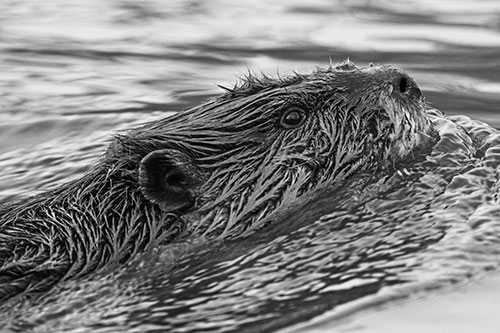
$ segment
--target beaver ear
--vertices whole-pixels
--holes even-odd
[[[189,208],[193,205],[195,200],[194,193],[196,188],[200,183],[200,174],[193,162],[189,157],[176,150],[170,149],[165,149],[151,152],[142,159],[139,168],[139,182],[140,188],[144,196],[150,201],[160,206],[162,210],[167,212]]]

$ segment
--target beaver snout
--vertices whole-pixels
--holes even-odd
[[[394,79],[392,83],[394,87],[394,91],[398,92],[402,94],[408,95],[413,98],[418,99],[422,96],[422,94],[419,88],[413,79],[412,79],[405,74],[400,74]]]

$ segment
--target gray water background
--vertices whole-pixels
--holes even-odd
[[[81,176],[102,152],[114,132],[191,107],[222,91],[216,84],[231,86],[249,71],[271,74],[304,72],[349,58],[360,66],[371,63],[390,64],[403,68],[416,80],[430,104],[448,114],[466,114],[500,129],[500,3],[496,1],[240,1],[67,1],[3,1],[0,6],[0,199],[6,201],[28,196]],[[63,296],[29,312],[25,306],[6,315],[13,320],[12,330],[111,331],[119,326],[130,331],[193,330],[186,322],[196,323],[195,318],[203,317],[196,329],[209,330],[224,327],[241,331],[244,326],[250,331],[281,327],[332,311],[321,327],[340,330],[339,319],[346,320],[347,330],[387,331],[387,327],[399,332],[417,313],[416,328],[423,323],[426,330],[448,325],[458,331],[465,326],[463,318],[479,318],[486,328],[495,331],[498,303],[489,297],[500,292],[499,274],[476,268],[463,274],[436,263],[435,276],[447,276],[446,283],[431,284],[434,293],[424,288],[406,288],[402,293],[410,299],[402,306],[386,296],[360,304],[350,302],[359,298],[356,292],[336,294],[326,301],[310,290],[326,294],[360,285],[365,287],[359,295],[375,294],[382,286],[377,284],[376,262],[390,265],[399,254],[389,250],[365,267],[371,276],[349,280],[350,285],[342,284],[342,272],[318,271],[315,279],[315,267],[327,268],[332,263],[350,262],[342,253],[375,241],[367,237],[376,224],[368,218],[355,239],[331,238],[332,229],[310,226],[311,237],[298,237],[285,245],[305,249],[297,252],[280,249],[282,233],[267,239],[224,245],[214,253],[186,260],[185,274],[181,270],[173,277],[155,266],[147,282],[142,281],[139,268],[128,275],[89,282],[84,298],[76,290],[85,289],[84,285],[70,286],[61,292]],[[135,299],[128,308],[120,302],[130,300],[112,287],[150,296],[152,290],[158,290],[159,300],[151,306],[148,297]],[[298,267],[288,266],[285,274],[275,267],[281,262],[295,262],[311,270],[302,280],[283,276],[302,276]],[[415,233],[426,242],[436,242],[439,234],[436,229],[425,229]],[[395,285],[401,281],[401,272],[395,268],[392,273],[382,271],[384,286],[391,286],[389,275],[393,273]],[[468,305],[447,316],[433,314],[464,302]],[[248,299],[273,299],[262,307]],[[414,305],[434,297],[441,296],[433,302],[413,309]],[[258,256],[259,251],[274,253],[276,257]],[[324,244],[318,248],[309,247],[312,238],[320,244]],[[107,291],[114,302],[103,302]],[[224,307],[217,299],[235,303]],[[223,267],[239,267],[233,274]],[[267,272],[272,278],[256,281]],[[211,267],[206,260],[218,255]],[[212,298],[203,294],[202,290],[211,290]],[[455,253],[445,253],[447,263]],[[235,289],[247,296],[238,299]],[[367,308],[376,313],[366,317]],[[275,324],[280,314],[284,323]],[[342,207],[341,198],[332,200]],[[254,259],[256,269],[247,264]],[[283,292],[270,297],[280,287]],[[167,326],[164,317],[172,318]]]

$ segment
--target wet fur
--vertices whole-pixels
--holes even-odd
[[[406,94],[393,95],[393,80],[403,75],[400,71],[387,67],[360,69],[348,62],[339,66],[318,70],[310,74],[278,79],[250,76],[240,85],[228,90],[224,95],[192,109],[145,125],[117,136],[97,165],[84,177],[46,193],[0,207],[0,300],[22,293],[27,294],[45,290],[58,281],[87,274],[112,263],[123,264],[138,253],[159,243],[194,235],[215,238],[237,237],[261,227],[274,212],[310,192],[347,177],[362,168],[380,167],[383,160],[393,161],[408,154],[421,141],[414,139],[429,128],[423,99]],[[167,211],[162,203],[145,197],[139,173],[141,162],[151,151],[176,150],[187,157],[178,163],[194,168],[200,181],[188,189],[194,198],[193,204],[182,210]],[[293,107],[303,110],[307,117],[303,126],[293,129],[283,128],[280,122],[282,114]],[[387,117],[399,124],[387,126],[387,122],[375,122],[376,133],[370,135],[367,122],[377,118],[382,107],[390,109],[393,114]]]

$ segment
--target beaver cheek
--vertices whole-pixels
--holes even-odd
[[[171,149],[165,149],[151,152],[142,159],[139,168],[139,183],[141,191],[146,199],[153,203],[158,205],[162,210],[168,212],[186,210],[193,206],[195,201],[195,193],[201,182],[201,174],[192,159],[179,151]]]

